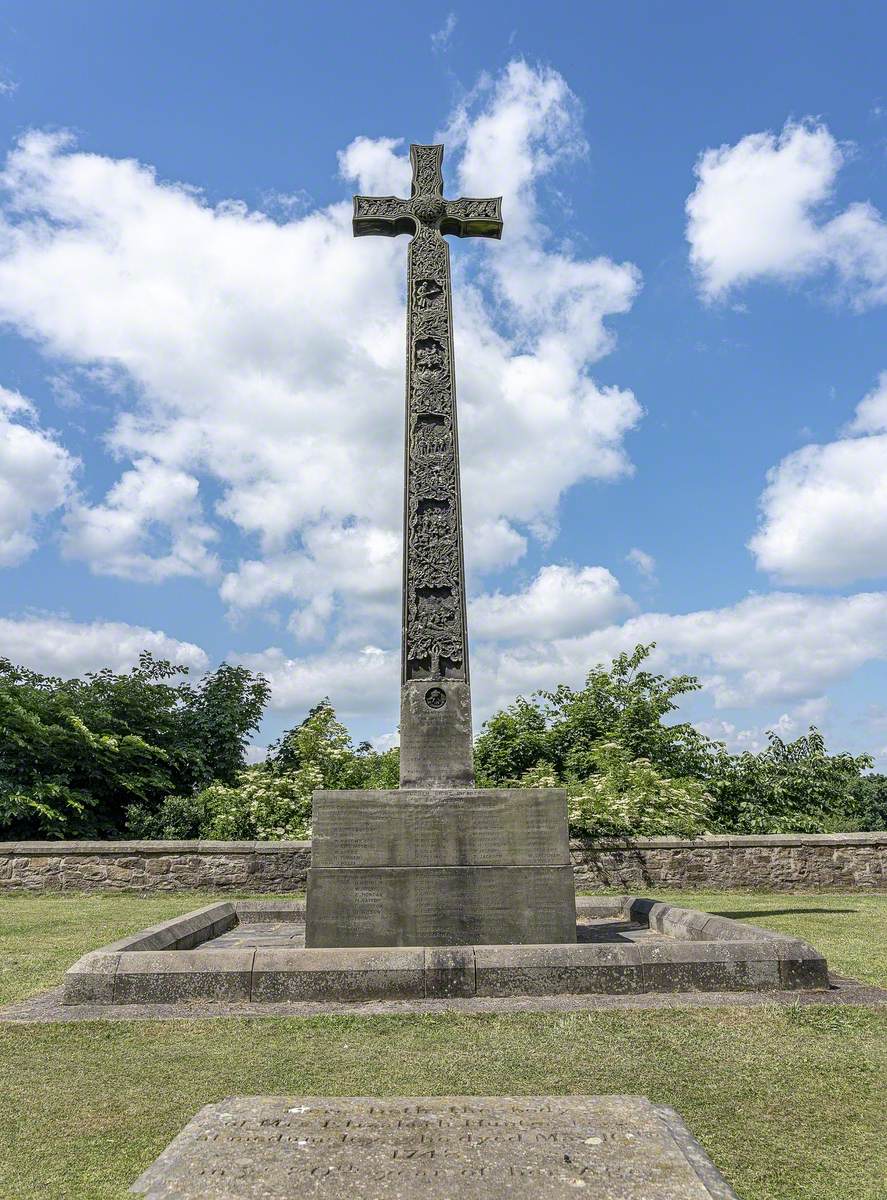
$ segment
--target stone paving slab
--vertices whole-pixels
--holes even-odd
[[[201,949],[208,950],[259,948],[292,948],[305,946],[305,921],[297,921],[255,922],[241,920],[234,928],[213,938],[202,944]],[[638,922],[611,917],[599,918],[581,916],[577,924],[577,941],[581,943],[592,942],[606,942],[629,943],[657,941],[668,941],[668,935],[660,933]]]
[[[449,1097],[404,1098],[233,1097],[205,1106],[130,1189],[154,1200],[288,1200],[295,1196],[333,1200],[485,1200],[506,1195],[514,1200],[572,1200],[578,1194],[590,1200],[739,1200],[675,1111],[638,1096],[513,1097]]]

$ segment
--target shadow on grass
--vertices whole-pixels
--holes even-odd
[[[713,909],[706,910],[715,915],[737,920],[765,916],[820,914],[852,914],[860,911],[852,908],[808,908],[761,909],[749,911],[732,911]]]

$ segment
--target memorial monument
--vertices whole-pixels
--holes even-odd
[[[308,881],[306,943],[308,947],[576,942],[575,896],[569,854],[565,792],[558,789],[475,789],[474,782],[449,249],[445,235],[501,237],[501,198],[444,199],[441,146],[412,145],[412,197],[354,197],[354,236],[412,234],[408,249],[402,658],[399,791],[321,791],[314,796],[312,864]]]

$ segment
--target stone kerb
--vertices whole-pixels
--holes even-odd
[[[64,1002],[68,1004],[166,1003],[198,1000],[240,1002],[408,1000],[449,997],[712,991],[762,991],[827,988],[827,961],[806,943],[746,924],[627,895],[595,898],[579,907],[586,917],[624,917],[668,934],[668,941],[625,943],[330,949],[263,948],[211,949],[205,944],[243,919],[251,923],[299,918],[305,911],[300,902],[268,901],[221,903],[150,928],[84,956],[65,975]]]
[[[629,891],[690,888],[782,891],[789,892],[811,890],[874,891],[887,889],[887,831],[870,833],[802,835],[709,836],[694,841],[668,838],[592,842],[573,840],[569,847],[576,887],[586,890],[608,888]],[[214,842],[196,841],[53,841],[0,843],[0,890],[154,891],[201,890],[232,892],[249,890],[270,894],[303,890],[311,862],[310,842]]]

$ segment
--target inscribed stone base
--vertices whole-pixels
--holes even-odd
[[[314,793],[312,811],[312,867],[481,866],[570,866],[566,791],[553,788],[498,789],[448,788],[388,790],[322,790]]]
[[[312,868],[308,871],[306,944],[309,948],[576,942],[574,886],[569,851],[566,793],[561,789],[425,788],[380,791],[317,791],[313,804]]]
[[[576,942],[575,893],[571,866],[527,866],[505,867],[468,866],[464,867],[312,868],[308,873],[306,947],[426,946],[561,943]]]
[[[517,1097],[354,1098],[274,1097],[232,1098],[204,1107],[130,1190],[159,1200],[290,1200],[293,1196],[331,1200],[483,1200],[504,1196],[520,1200],[664,1200],[738,1200],[674,1111],[637,1096],[573,1097]]]

